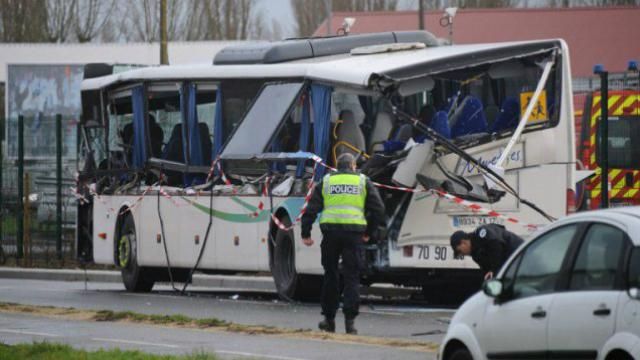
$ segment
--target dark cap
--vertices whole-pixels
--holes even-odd
[[[457,250],[458,244],[459,246],[463,239],[469,239],[471,238],[470,234],[467,233],[463,231],[460,230],[453,233],[450,238],[450,244],[453,249],[454,253],[454,256],[458,256]]]

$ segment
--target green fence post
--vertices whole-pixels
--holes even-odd
[[[57,257],[60,261],[62,258],[62,118],[61,114],[57,114],[56,117],[56,251]]]
[[[3,198],[3,174],[4,164],[3,151],[4,129],[4,122],[0,120],[0,255],[4,253],[2,248],[4,240],[3,231],[3,223],[4,219],[3,214],[4,205]],[[2,114],[0,114],[0,117],[5,116]],[[0,260],[1,263],[4,260]]]
[[[24,235],[23,226],[23,218],[24,214],[23,209],[24,187],[23,189],[24,166],[24,117],[19,114],[18,121],[18,156],[17,160],[18,174],[17,182],[18,190],[18,199],[16,215],[16,222],[17,226],[16,231],[16,254],[18,259],[23,258],[23,239]]]

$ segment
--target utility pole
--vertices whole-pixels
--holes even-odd
[[[169,64],[168,56],[167,31],[167,0],[161,0],[160,17],[160,64],[165,65]]]
[[[418,5],[419,3],[418,10],[418,14],[419,20],[418,18],[419,24],[419,28],[420,30],[424,30],[425,29],[424,24],[424,0],[418,0]]]

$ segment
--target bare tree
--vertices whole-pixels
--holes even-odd
[[[332,0],[332,11],[383,11],[396,10],[398,2],[397,0]]]
[[[47,32],[47,19],[46,0],[33,0],[29,1],[19,0],[0,0],[0,42],[44,42],[48,41]]]
[[[115,5],[115,0],[78,0],[80,1],[73,0],[76,5],[74,8],[75,30],[75,34],[78,41],[82,43],[91,41],[100,33],[102,29],[108,22],[113,12]]]
[[[293,9],[294,15],[297,21],[297,30],[298,36],[304,37],[312,35],[320,24],[325,20],[327,11],[325,7],[325,0],[291,0],[291,5]],[[388,11],[397,9],[398,0],[331,0],[332,11]]]
[[[511,7],[515,5],[513,0],[458,0],[453,2],[456,4],[452,6],[463,8],[496,8]]]
[[[312,35],[326,17],[326,10],[323,0],[291,0],[294,16],[297,22],[296,26],[298,36],[305,37]]]
[[[74,10],[76,6],[77,0],[47,0],[47,33],[48,41],[61,43],[67,41],[70,34],[70,30],[74,25]]]

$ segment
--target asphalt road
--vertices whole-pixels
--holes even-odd
[[[291,339],[282,337],[247,335],[118,323],[79,322],[22,315],[0,314],[0,340],[9,343],[46,339],[89,348],[110,347],[130,348],[163,353],[183,353],[198,349],[213,350],[237,358],[243,351],[253,357],[314,359],[333,358],[353,358],[384,359],[388,358],[425,359],[435,358],[435,354],[411,351],[395,348],[348,344],[326,341]],[[180,314],[195,318],[213,317],[245,325],[265,325],[294,329],[315,329],[320,318],[319,304],[309,303],[288,303],[277,300],[276,294],[196,288],[192,288],[191,296],[177,296],[166,286],[158,286],[149,294],[134,294],[126,292],[121,284],[109,283],[89,283],[85,291],[85,283],[15,279],[0,279],[0,302],[6,302],[97,310],[130,311],[149,314]],[[452,314],[451,310],[425,308],[365,299],[357,324],[360,335],[439,342]],[[338,317],[338,332],[343,331],[342,317]],[[411,336],[417,333],[436,333],[433,335]]]
[[[151,353],[166,354],[185,354],[203,351],[216,354],[225,359],[273,359],[277,360],[330,359],[435,359],[435,354],[405,350],[396,348],[349,344],[316,340],[290,339],[282,337],[249,335],[230,333],[219,331],[207,331],[123,323],[112,323],[60,320],[21,314],[0,314],[0,341],[7,344],[41,341],[69,344],[75,348],[81,348],[91,350],[114,348],[126,350],[138,350]]]

